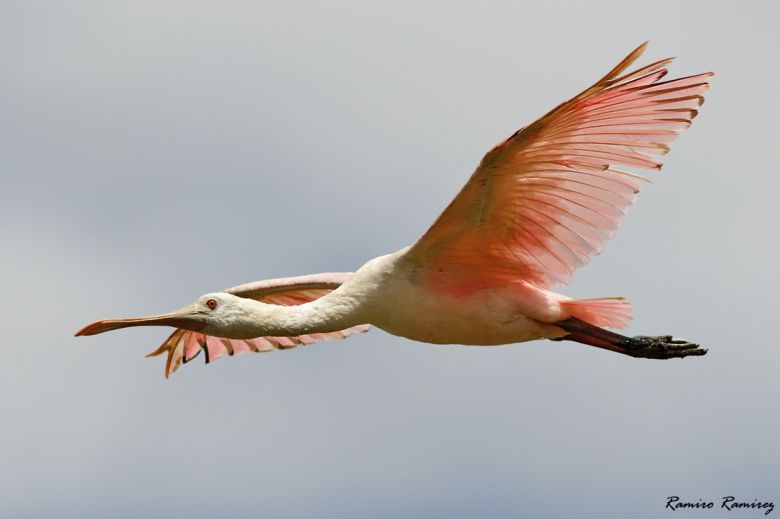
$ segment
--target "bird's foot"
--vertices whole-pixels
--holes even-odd
[[[638,358],[662,359],[679,358],[683,358],[689,356],[701,356],[707,353],[707,349],[683,339],[675,338],[669,335],[662,336],[641,336],[629,337],[617,345],[623,349],[622,353]]]

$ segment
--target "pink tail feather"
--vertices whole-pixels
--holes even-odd
[[[604,327],[609,327],[621,329],[626,327],[631,319],[632,307],[630,303],[621,297],[602,298],[571,300],[562,301],[560,305],[569,313],[569,317],[575,317],[595,326]]]

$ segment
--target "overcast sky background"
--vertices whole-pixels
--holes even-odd
[[[778,252],[777,91],[778,12],[773,2],[581,2],[175,2],[46,2],[0,1],[0,194],[2,361],[0,367],[0,514],[4,517],[449,517],[660,517],[669,495],[718,501],[722,495],[779,502],[780,435],[777,320]],[[565,293],[582,297],[624,295],[635,304],[631,334],[674,333],[711,347],[707,357],[663,362],[638,360],[571,343],[540,342],[497,348],[439,347],[411,342],[376,330],[360,337],[281,352],[189,364],[166,382],[160,359],[143,359],[168,333],[160,329],[134,329],[88,338],[73,338],[75,330],[96,318],[150,314],[178,308],[203,293],[262,278],[355,269],[369,259],[413,242],[457,192],[488,147],[587,86],[647,38],[652,41],[643,63],[674,54],[673,76],[716,70],[712,89],[695,125],[681,137],[603,255],[581,270]]]

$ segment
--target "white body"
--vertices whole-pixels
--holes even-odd
[[[403,250],[373,259],[360,268],[353,278],[325,298],[353,298],[360,303],[357,310],[358,321],[371,323],[392,334],[427,343],[446,344],[493,345],[513,343],[565,335],[560,328],[543,323],[524,314],[523,310],[528,304],[525,286],[513,285],[492,290],[488,289],[478,291],[466,298],[458,298],[419,286],[405,259]],[[547,301],[547,315],[543,316],[549,323],[565,318],[556,302]]]
[[[566,298],[521,282],[496,289],[479,290],[467,297],[456,297],[420,286],[411,263],[405,257],[408,248],[391,254],[374,258],[361,267],[351,279],[332,292],[310,303],[290,307],[266,304],[246,299],[242,300],[241,315],[226,314],[225,321],[205,328],[204,333],[224,336],[229,329],[231,338],[250,338],[259,336],[294,335],[335,331],[366,323],[374,325],[392,334],[423,342],[441,344],[494,345],[565,336],[562,328],[549,324],[568,317],[558,303]],[[245,310],[255,315],[245,315]]]

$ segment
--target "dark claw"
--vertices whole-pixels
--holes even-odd
[[[669,335],[663,336],[639,336],[628,338],[617,345],[624,349],[624,353],[633,357],[642,358],[660,359],[679,358],[690,356],[698,356],[707,354],[707,349],[683,339],[675,338]]]
[[[639,358],[661,359],[680,358],[691,356],[700,356],[707,354],[707,349],[683,339],[675,338],[671,335],[657,336],[644,336],[628,337],[593,325],[574,317],[554,323],[569,334],[553,340],[568,340],[582,343]]]

